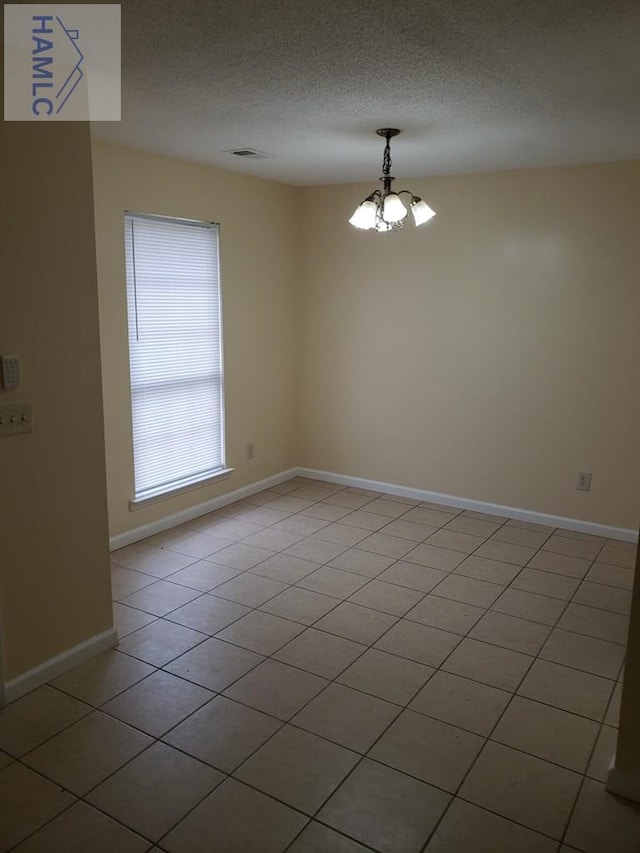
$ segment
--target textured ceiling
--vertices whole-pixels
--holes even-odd
[[[393,143],[394,175],[401,177],[608,161],[640,157],[640,0],[324,0],[123,0],[123,122],[93,125],[97,138],[298,185],[373,179],[379,174],[383,143],[373,132],[380,126],[398,126],[404,133]],[[224,151],[247,146],[272,155],[266,159],[246,161]]]

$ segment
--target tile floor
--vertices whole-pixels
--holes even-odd
[[[640,808],[604,793],[603,781],[614,750],[635,548],[629,544],[298,478],[113,554],[114,611],[121,642],[113,649],[18,700],[0,713],[0,850],[28,853],[135,853],[139,851],[272,853],[354,853],[368,850],[403,853],[639,853]]]

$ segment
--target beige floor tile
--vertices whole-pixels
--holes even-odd
[[[598,724],[591,720],[517,696],[512,701],[491,736],[493,740],[523,751],[580,773],[584,773],[599,730]]]
[[[446,572],[402,561],[398,561],[378,576],[377,580],[405,587],[425,593],[429,592],[441,581],[447,576]]]
[[[15,760],[8,754],[0,751],[0,770],[2,770],[9,765]]]
[[[514,519],[510,519],[505,523],[509,526],[513,526],[537,532],[542,532],[551,535],[557,529],[552,526]]]
[[[114,650],[108,650],[51,681],[52,685],[60,690],[94,706],[99,706],[155,671],[152,666]]]
[[[156,617],[152,615],[114,601],[112,605],[114,621],[114,626],[118,634],[120,641],[129,634],[146,625],[153,621]]]
[[[319,531],[324,531],[329,527],[329,523],[321,519],[314,518],[297,515],[292,515],[273,525],[274,529],[293,533],[305,537],[312,535]]]
[[[251,607],[258,607],[287,588],[286,584],[248,572],[238,576],[215,588],[214,595],[229,600]]]
[[[345,517],[350,514],[352,510],[348,508],[330,504],[323,502],[319,502],[300,512],[300,516],[323,520],[327,523],[336,521]]]
[[[396,520],[385,526],[384,530],[385,534],[409,540],[411,542],[418,543],[424,541],[439,529],[439,526],[430,525],[408,520],[404,517]]]
[[[227,773],[231,773],[250,755],[275,733],[282,723],[270,716],[221,696],[217,696],[164,736],[163,741]]]
[[[243,544],[261,548],[274,552],[280,552],[300,541],[303,537],[298,534],[292,533],[281,529],[277,530],[271,527],[268,527],[243,540]]]
[[[419,853],[449,802],[449,795],[440,790],[366,758],[346,780],[319,813],[319,819],[376,850],[380,850],[386,853]]]
[[[367,751],[401,710],[398,706],[344,686],[332,683],[293,718],[293,724],[345,747],[362,753]]]
[[[339,601],[332,597],[297,587],[291,587],[263,604],[260,609],[266,612],[307,625],[310,625],[338,605]]]
[[[419,663],[374,649],[369,649],[337,678],[338,682],[394,703],[401,705],[407,704],[433,673],[434,669]]]
[[[226,695],[253,708],[283,720],[288,720],[327,685],[326,679],[273,660],[266,660],[265,662],[241,679],[226,691]]]
[[[287,549],[286,553],[291,556],[299,558],[317,564],[325,564],[336,557],[345,550],[348,546],[344,544],[340,544],[328,541],[322,538],[314,536],[310,536]]]
[[[540,658],[595,674],[607,678],[615,679],[622,665],[625,653],[625,647],[621,645],[559,629],[554,629],[539,654]]]
[[[226,548],[212,555],[211,560],[216,563],[237,570],[244,571],[252,568],[272,556],[274,552],[265,548],[261,548],[246,544],[245,542],[236,542]]]
[[[366,646],[342,637],[313,628],[309,628],[277,652],[274,657],[278,660],[323,677],[328,678],[335,678],[366,650]]]
[[[409,510],[402,518],[403,521],[413,522],[433,526],[438,528],[442,527],[458,515],[458,511],[439,510],[429,507],[426,504]]]
[[[443,669],[449,672],[481,682],[500,689],[514,691],[522,680],[534,659],[530,656],[517,652],[468,638],[463,640],[455,650],[447,659],[443,665]]]
[[[162,836],[224,779],[224,774],[162,743],[155,743],[91,792],[87,798],[89,802],[132,829],[155,841]]]
[[[343,602],[316,623],[314,627],[320,630],[340,636],[358,643],[369,645],[373,643],[393,625],[397,622],[397,617],[348,602]]]
[[[262,525],[253,523],[239,519],[236,519],[229,516],[225,518],[222,514],[216,513],[217,520],[210,522],[206,530],[215,536],[231,540],[233,542],[238,542],[243,539],[258,532],[262,529]]]
[[[486,611],[482,608],[430,594],[425,597],[411,610],[406,615],[406,619],[427,625],[463,635],[467,633]]]
[[[210,691],[168,673],[157,671],[101,707],[102,711],[154,737],[159,737],[212,698],[214,694]]]
[[[114,601],[120,600],[138,590],[150,585],[155,582],[155,578],[127,568],[113,564],[111,570],[111,583],[112,597]]]
[[[385,531],[372,534],[358,543],[358,548],[373,553],[391,558],[398,559],[402,557],[414,547],[413,543],[406,539],[388,534]]]
[[[491,583],[455,574],[451,574],[433,589],[431,593],[442,597],[485,608],[490,606],[504,591],[504,587]]]
[[[374,579],[351,596],[350,602],[396,616],[403,616],[419,601],[424,597],[422,592],[382,581]]]
[[[435,673],[414,699],[409,706],[411,710],[422,713],[480,735],[488,736],[511,698],[511,694],[488,685],[479,683],[441,670]]]
[[[16,853],[83,853],[87,851],[95,853],[143,853],[149,849],[149,842],[83,802],[78,802],[16,848]]]
[[[482,545],[476,550],[475,555],[509,563],[516,565],[523,566],[533,557],[537,549],[520,545],[503,542],[492,539]]]
[[[166,581],[160,580],[123,598],[121,603],[141,610],[156,616],[163,616],[176,609],[182,605],[200,596],[200,592],[184,586]]]
[[[394,626],[375,644],[375,648],[434,667],[439,667],[460,641],[460,636],[452,633],[403,619]]]
[[[501,525],[510,521],[506,517],[491,513],[486,513],[473,510],[465,510],[461,513],[461,517],[469,518],[484,521]]]
[[[540,548],[549,537],[551,533],[538,531],[507,524],[497,530],[491,538],[495,541],[500,541],[527,547]]]
[[[338,486],[322,483],[318,481],[313,481],[315,483],[298,486],[291,494],[296,497],[301,497],[316,501],[324,500],[339,492],[343,492],[343,488]]]
[[[119,642],[117,647],[119,651],[158,667],[162,666],[187,651],[206,639],[206,635],[183,626],[164,620],[158,619],[130,634]]]
[[[112,558],[116,564],[159,578],[165,578],[169,575],[187,566],[195,561],[195,557],[164,550],[141,543],[135,545],[113,553]]]
[[[521,570],[519,566],[499,561],[477,556],[473,554],[465,559],[454,571],[454,575],[461,575],[494,584],[505,586],[511,583]]]
[[[511,588],[523,590],[529,592],[569,601],[579,586],[579,580],[548,572],[525,568],[519,574],[511,584]]]
[[[232,541],[204,532],[199,532],[187,527],[182,527],[159,535],[158,539],[151,537],[147,541],[152,542],[167,550],[200,559],[206,558],[230,545]],[[165,536],[167,540],[161,545],[159,540],[160,536]]]
[[[310,507],[316,502],[304,498],[294,497],[290,494],[278,497],[269,501],[266,505],[267,508],[280,510],[284,512],[297,513]]]
[[[570,603],[559,621],[556,627],[615,643],[626,644],[629,624],[629,617],[624,615],[578,604]]]
[[[584,581],[580,586],[573,599],[574,603],[582,604],[587,606],[629,615],[631,607],[631,595],[630,591],[611,587],[587,581]]]
[[[267,613],[258,610],[254,610],[217,634],[217,638],[265,655],[270,655],[276,651],[304,630],[304,625]]]
[[[406,504],[390,499],[386,496],[374,500],[367,505],[366,510],[373,513],[378,513],[392,519],[402,515],[410,508]]]
[[[537,570],[541,570],[556,574],[579,579],[583,579],[591,565],[591,561],[586,559],[569,555],[564,555],[549,551],[539,550],[528,563],[528,567]]]
[[[330,853],[366,853],[371,849],[364,847],[357,842],[313,820],[307,826],[288,850],[288,853]]]
[[[358,509],[367,504],[372,503],[372,496],[359,494],[344,490],[324,499],[327,504],[343,507],[351,510]]]
[[[551,630],[549,626],[511,616],[494,611],[489,611],[475,626],[468,636],[472,638],[526,654],[535,655],[540,651]]]
[[[84,795],[92,788],[152,743],[152,739],[137,730],[99,712],[93,712],[23,757],[23,761],[31,767],[75,794]]]
[[[30,751],[51,737],[88,714],[93,710],[91,706],[45,685],[7,705],[0,712],[0,749],[12,756],[18,757]]]
[[[18,762],[14,762],[0,773],[0,850],[7,851],[73,804],[75,797]]]
[[[466,533],[453,530],[448,527],[439,530],[426,540],[425,544],[444,548],[460,552],[466,554],[470,554],[486,541],[484,536],[477,536]]]
[[[601,783],[590,779],[586,779],[570,822],[566,837],[566,842],[587,853],[636,853],[640,848],[640,805],[608,793]]]
[[[282,553],[273,556],[262,562],[252,569],[250,573],[273,579],[285,584],[293,584],[307,576],[313,572],[318,568],[318,563],[289,554]]]
[[[634,568],[636,564],[637,548],[639,547],[634,543],[627,543],[609,540],[605,544],[602,550],[598,556],[598,559],[607,563],[629,568]]]
[[[241,571],[216,564],[207,560],[201,560],[171,575],[171,582],[189,587],[202,592],[207,592],[238,575]]]
[[[283,728],[242,765],[234,775],[242,781],[309,815],[313,815],[333,792],[360,759],[360,755],[310,733],[288,725]]]
[[[462,552],[435,546],[425,542],[417,546],[404,557],[407,562],[414,563],[443,571],[449,572],[456,568],[466,557]]]
[[[578,774],[499,744],[488,742],[471,770],[460,791],[460,797],[538,831],[557,839],[561,838],[582,779]]]
[[[298,582],[297,586],[327,595],[342,599],[347,598],[367,582],[367,577],[362,575],[327,566],[323,566]]]
[[[426,848],[424,853],[515,853],[556,853],[557,843],[549,838],[457,798],[451,805]]]
[[[586,576],[586,580],[627,590],[631,590],[633,586],[635,570],[630,567],[623,567],[598,561],[593,564]]]
[[[214,849],[229,853],[281,853],[304,827],[308,819],[298,812],[232,779],[228,779],[215,790],[192,812],[172,830],[161,844],[171,853],[211,853]]]
[[[406,709],[391,725],[368,753],[369,757],[394,768],[452,793],[456,791],[484,744],[484,738],[443,722]]]
[[[607,725],[618,727],[619,723],[621,698],[622,692],[622,683],[617,683],[614,688],[607,709],[604,721]]]
[[[368,531],[342,524],[338,521],[320,528],[314,533],[314,537],[326,541],[347,547],[353,546],[370,535]],[[319,521],[315,522],[319,525],[323,522]],[[309,522],[313,519],[307,519]]]
[[[608,772],[612,765],[616,752],[617,738],[618,734],[617,729],[611,726],[603,725],[600,731],[592,757],[587,770],[587,776],[603,783],[607,781]]]
[[[536,660],[517,691],[519,695],[583,716],[596,720],[602,720],[614,686],[612,681],[581,671],[541,660]]]
[[[500,528],[500,524],[474,519],[461,515],[448,522],[444,529],[465,533],[480,537],[484,539],[492,535]]]
[[[251,651],[217,639],[211,638],[170,663],[165,668],[172,673],[213,691],[222,691],[262,661],[264,657]]]
[[[356,547],[348,549],[333,559],[330,564],[331,567],[339,569],[372,578],[376,577],[395,562],[395,558],[369,552]]]
[[[543,546],[543,550],[547,550],[552,552],[593,560],[597,557],[602,548],[601,542],[578,539],[561,535],[562,531],[559,531],[551,536]]]
[[[204,595],[171,612],[166,619],[207,635],[212,635],[223,629],[250,612],[250,607],[218,597],[213,593]]]
[[[379,530],[389,522],[389,518],[379,514],[366,511],[366,506],[365,509],[357,509],[341,518],[341,523],[351,526],[370,531],[375,531]]]
[[[556,599],[508,587],[490,608],[493,610],[551,626],[556,624],[566,606],[566,602]]]

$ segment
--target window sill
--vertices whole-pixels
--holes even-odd
[[[195,481],[189,482],[183,485],[179,485],[169,490],[151,494],[147,496],[129,500],[129,511],[135,511],[145,507],[180,495],[227,478],[234,472],[234,468],[224,468]]]

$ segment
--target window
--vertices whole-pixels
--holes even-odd
[[[219,264],[219,229],[216,224],[127,213],[125,217],[125,243],[135,488],[133,505],[197,484],[225,473],[223,385]]]

